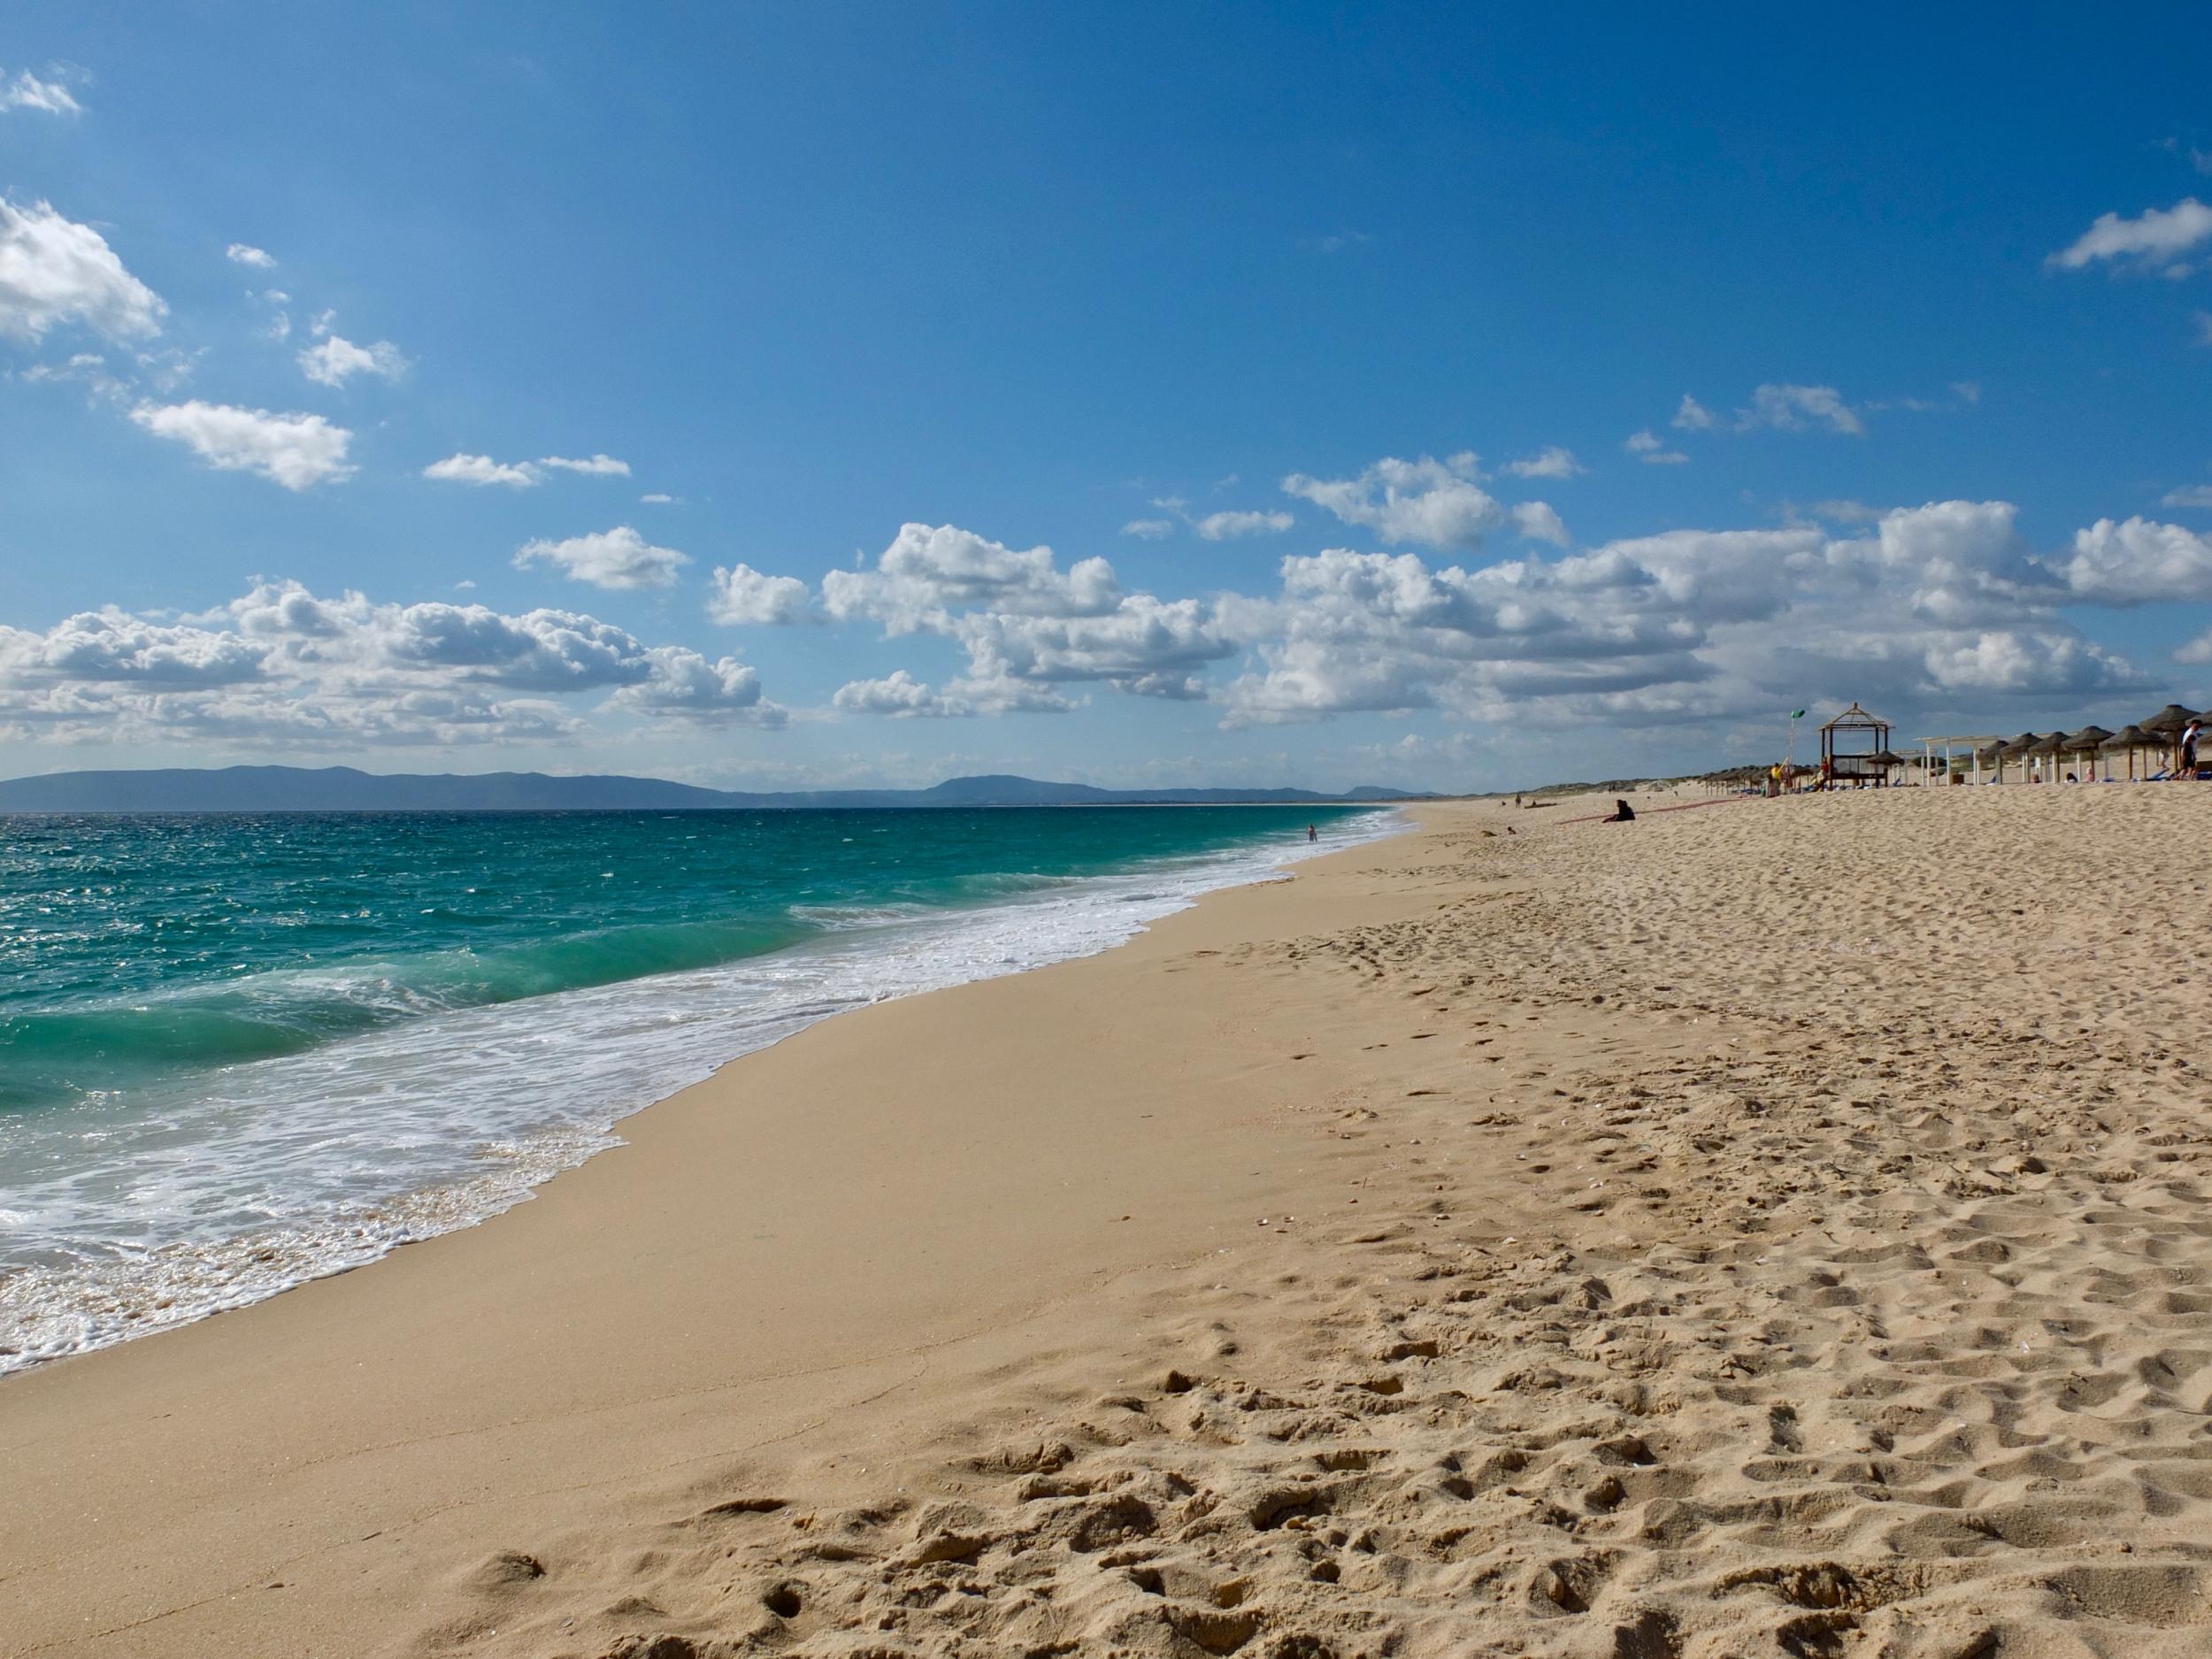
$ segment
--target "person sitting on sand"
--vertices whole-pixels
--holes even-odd
[[[1626,822],[1634,821],[1636,816],[1626,798],[1617,798],[1617,805],[1615,812],[1602,820],[1606,822]]]

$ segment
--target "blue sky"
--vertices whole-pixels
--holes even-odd
[[[994,769],[1116,783],[1234,781],[1480,787],[1765,757],[1787,709],[1863,700],[1912,732],[2114,725],[2212,688],[2212,19],[2200,8],[1973,15],[1862,10],[1849,24],[1753,8],[1497,14],[1410,7],[105,7],[32,3],[0,21],[0,771],[276,759],[397,770],[631,770],[740,785],[906,781]]]

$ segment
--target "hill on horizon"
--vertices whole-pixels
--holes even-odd
[[[0,811],[56,812],[696,810],[1048,806],[1148,804],[1339,804],[1432,797],[1368,784],[1338,795],[1283,787],[1114,790],[1000,774],[954,778],[924,789],[745,792],[615,774],[561,775],[534,772],[376,774],[344,766],[235,765],[231,767],[88,770],[27,776],[0,781]]]

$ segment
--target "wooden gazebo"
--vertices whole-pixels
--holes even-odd
[[[1889,749],[1891,724],[1871,714],[1855,703],[1819,728],[1823,777],[1832,784],[1883,781],[1887,769],[1881,760]]]

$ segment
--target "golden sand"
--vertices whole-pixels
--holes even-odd
[[[1740,803],[1601,826],[1500,805],[1423,809],[1419,833],[1300,867],[1295,879],[1219,895],[1105,956],[836,1018],[628,1121],[628,1141],[503,1217],[260,1305],[0,1385],[0,1653],[173,1655],[1251,1655],[1256,1659],[1368,1655],[2180,1655],[2212,1652],[2212,1218],[2202,1201],[2212,1103],[2196,1062],[2212,987],[2205,860],[2212,791],[2152,786],[1909,791]]]

